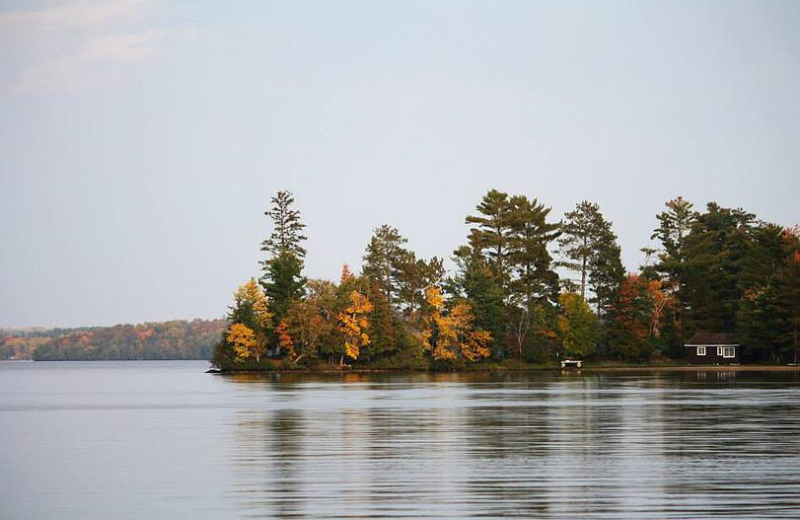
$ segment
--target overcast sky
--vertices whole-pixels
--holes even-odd
[[[552,207],[556,220],[583,198],[598,202],[620,238],[626,267],[636,270],[664,202],[680,194],[701,207],[711,200],[748,209],[764,219],[786,225],[800,219],[800,1],[632,2],[302,1],[120,1],[42,2],[0,0],[0,326],[78,326],[223,316],[235,286],[259,273],[259,244],[271,229],[263,212],[277,189],[292,190],[308,226],[307,275],[337,279],[343,262],[357,269],[372,229],[385,222],[397,226],[420,256],[448,256],[468,233],[464,220],[490,187],[534,197]]]

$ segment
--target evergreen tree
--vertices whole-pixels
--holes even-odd
[[[413,252],[406,251],[397,261],[398,300],[402,310],[407,317],[413,317],[425,303],[425,289],[440,282],[444,276],[444,268],[442,259],[434,257],[427,261],[417,258]]]
[[[403,247],[408,240],[401,236],[397,229],[388,225],[383,225],[374,231],[366,250],[363,260],[362,275],[374,281],[383,293],[390,305],[396,300],[399,286],[400,265],[409,252]]]
[[[488,262],[501,282],[505,283],[509,277],[505,259],[508,252],[508,236],[510,232],[510,223],[511,203],[508,194],[491,189],[483,198],[477,208],[479,215],[466,217],[466,223],[475,225],[470,229],[469,242],[472,248],[487,257]]]
[[[558,264],[580,273],[579,295],[586,300],[587,281],[592,271],[593,263],[603,242],[613,235],[610,230],[610,226],[600,212],[598,204],[585,201],[581,201],[574,210],[565,214],[565,219],[561,226],[561,235],[558,241],[559,253],[563,259]]]
[[[618,289],[626,274],[620,258],[621,251],[611,227],[611,223],[605,219],[596,203],[583,201],[576,205],[575,210],[566,213],[561,228],[561,235],[558,241],[561,260],[558,264],[579,273],[580,281],[578,285],[566,283],[567,289],[576,288],[583,299],[596,304],[598,315],[606,310],[612,296]],[[593,294],[592,298],[587,297],[587,287]]]
[[[269,238],[263,241],[261,250],[270,253],[274,257],[289,255],[302,259],[306,256],[306,250],[300,245],[308,238],[302,234],[305,226],[300,217],[300,212],[292,207],[295,201],[291,193],[287,191],[279,191],[271,200],[272,207],[264,213],[273,221],[273,231]]]
[[[589,285],[595,296],[591,301],[596,305],[598,315],[606,314],[626,275],[621,259],[621,250],[616,241],[616,237],[610,229],[606,229],[603,233],[607,236],[598,243],[594,256],[591,261],[591,270],[589,276]]]
[[[559,287],[558,276],[552,268],[552,259],[548,251],[548,245],[558,237],[558,225],[547,221],[550,210],[535,199],[531,200],[524,196],[514,196],[509,200],[510,210],[507,217],[508,222],[507,259],[508,270],[512,277],[509,286],[510,303],[515,312],[514,334],[516,342],[518,360],[523,357],[523,352],[532,332],[536,335],[542,334],[542,330],[532,330],[531,321],[532,314],[542,312],[545,308],[554,306],[557,300]]]
[[[761,256],[761,265],[766,264],[769,274],[746,289],[737,316],[737,327],[744,345],[744,355],[747,359],[776,362],[780,360],[796,362],[796,354],[800,359],[800,346],[798,332],[800,328],[800,231],[795,228],[783,231],[779,235],[766,236],[766,230],[774,231],[775,226],[763,226],[762,240],[778,239],[780,243],[780,264],[774,267],[771,260],[764,260],[763,255],[753,255],[754,259]]]
[[[261,250],[270,253],[271,257],[262,262],[264,273],[260,282],[270,301],[270,308],[274,317],[274,323],[278,324],[293,301],[302,297],[306,281],[302,274],[303,262],[306,252],[301,243],[307,239],[301,232],[306,226],[301,220],[299,211],[292,208],[294,199],[288,191],[280,191],[271,199],[272,207],[264,213],[272,219],[274,227],[271,236],[262,243]]]
[[[723,208],[712,202],[707,205],[707,213],[697,214],[683,248],[683,261],[679,296],[685,316],[686,334],[690,334],[698,330],[735,331],[735,318],[743,292],[740,282],[740,276],[755,220],[755,216],[740,209]]]
[[[491,333],[493,340],[491,346],[493,357],[500,360],[504,355],[504,339],[506,335],[506,308],[505,303],[506,293],[496,275],[490,267],[485,259],[469,246],[463,246],[454,252],[454,260],[458,267],[458,271],[454,279],[449,282],[452,287],[451,292],[466,299],[470,304],[474,312],[475,322],[476,327]]]

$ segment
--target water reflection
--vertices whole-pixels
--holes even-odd
[[[462,517],[613,518],[784,517],[798,515],[800,472],[796,464],[800,438],[800,393],[795,374],[771,374],[767,377],[732,371],[672,373],[408,374],[384,374],[231,376],[225,379],[243,403],[230,426],[230,452],[235,470],[231,493],[246,518],[313,518]]]

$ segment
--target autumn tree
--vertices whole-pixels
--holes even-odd
[[[292,301],[279,325],[277,333],[280,346],[284,348],[293,362],[310,361],[320,358],[323,352],[329,352],[337,340],[336,303],[336,289],[334,284],[325,280],[309,280],[307,284],[307,293],[305,298]]]
[[[563,355],[567,358],[575,358],[580,359],[591,355],[595,352],[597,337],[597,319],[585,299],[577,293],[566,292],[559,296],[560,313],[558,319],[559,334],[563,351]]]
[[[256,282],[252,277],[248,282],[240,286],[234,294],[234,302],[229,314],[228,318],[231,323],[239,323],[245,325],[266,340],[266,334],[272,329],[272,314],[269,309],[269,301]]]
[[[260,361],[261,351],[255,338],[254,331],[245,325],[240,323],[234,323],[229,329],[226,336],[227,342],[231,345],[236,361],[245,361],[253,357],[256,362]]]
[[[637,274],[630,274],[623,282],[611,306],[607,317],[608,321],[609,350],[608,354],[619,359],[631,361],[639,361],[648,359],[652,353],[651,344],[648,342],[652,325],[651,320],[651,314],[652,302],[647,293],[646,281]]]
[[[339,329],[344,337],[344,355],[354,361],[358,359],[362,349],[370,345],[370,338],[367,332],[370,324],[368,315],[372,312],[373,308],[372,304],[367,296],[353,289],[349,295],[350,305],[341,311],[338,315]],[[343,358],[339,363],[343,363]]]
[[[253,278],[235,290],[233,297],[233,302],[228,315],[228,328],[223,338],[217,346],[214,356],[215,364],[225,364],[227,360],[243,361],[252,358],[258,362],[268,348],[269,336],[272,330],[272,314],[269,308],[269,301]]]
[[[474,317],[468,303],[464,301],[458,301],[448,312],[441,290],[435,286],[429,286],[425,291],[427,311],[424,315],[422,322],[423,326],[421,334],[424,349],[429,352],[433,361],[438,362],[453,362],[460,358],[470,361],[477,361],[490,355],[491,334],[487,331],[473,329]]]

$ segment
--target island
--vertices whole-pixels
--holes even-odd
[[[453,268],[447,271],[443,257],[419,258],[398,229],[386,224],[376,228],[365,249],[359,274],[344,265],[338,282],[307,278],[303,273],[306,254],[305,225],[290,191],[278,191],[265,214],[272,222],[272,232],[261,244],[263,271],[236,289],[225,326],[210,361],[218,372],[293,370],[325,371],[370,370],[479,370],[557,367],[561,359],[582,360],[582,367],[614,365],[669,366],[683,365],[688,339],[710,334],[737,338],[736,348],[720,345],[718,362],[781,364],[797,362],[800,321],[800,228],[766,222],[742,208],[726,208],[710,201],[702,211],[681,196],[667,202],[650,237],[660,247],[641,249],[643,260],[637,272],[626,272],[613,226],[595,202],[583,201],[557,221],[543,202],[525,195],[513,195],[492,189],[482,197],[474,214],[465,217],[468,228],[466,242],[451,253]],[[440,223],[430,221],[432,234]]]

